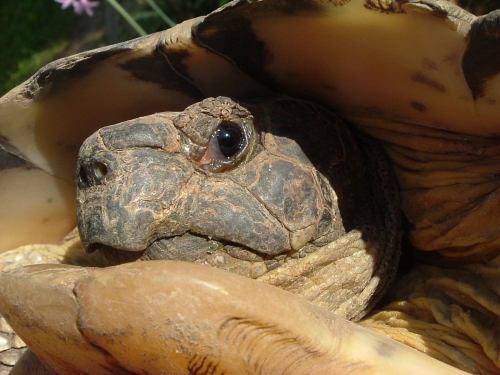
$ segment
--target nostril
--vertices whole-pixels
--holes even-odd
[[[82,167],[79,168],[78,176],[81,184],[85,186],[89,186],[89,183],[87,175],[85,169]]]
[[[78,169],[77,176],[79,186],[83,188],[103,184],[104,180],[109,173],[108,167],[105,163],[96,161],[91,162],[86,164],[84,163],[80,164]]]
[[[108,172],[108,170],[107,166],[103,163],[99,162],[95,162],[94,166],[94,170],[95,176],[99,179],[101,179],[105,178]]]

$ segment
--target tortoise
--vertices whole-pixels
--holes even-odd
[[[32,79],[7,94],[0,103],[2,145],[1,244],[4,250],[32,243],[54,244],[21,248],[4,256],[5,263],[24,258],[94,264],[99,257],[84,259],[76,237],[58,244],[75,225],[73,176],[79,147],[91,133],[108,125],[123,123],[100,131],[85,144],[95,148],[104,131],[110,137],[134,126],[146,129],[172,117],[164,112],[188,112],[194,103],[224,102],[240,112],[278,102],[301,103],[303,98],[325,107],[334,125],[339,117],[382,143],[396,177],[408,238],[402,252],[416,264],[401,277],[378,309],[354,325],[298,297],[264,284],[200,265],[167,261],[131,263],[102,270],[59,265],[22,268],[1,275],[2,312],[52,372],[124,373],[167,370],[174,373],[236,373],[371,372],[379,371],[412,372],[461,373],[450,366],[410,351],[359,326],[364,326],[417,349],[445,363],[471,373],[487,374],[500,372],[495,323],[498,315],[497,262],[499,237],[498,182],[499,155],[498,140],[497,36],[498,11],[478,18],[452,4],[439,1],[369,1],[262,0],[232,2],[204,18],[193,19],[164,32],[56,61],[41,69]],[[85,233],[86,189],[101,185],[113,172],[106,163],[97,163],[89,182],[89,153],[83,147],[78,176],[81,232]],[[351,316],[357,320],[370,309],[385,290],[389,275]],[[108,249],[113,243],[98,240],[108,262],[122,262],[123,252]],[[356,142],[370,146],[349,149],[377,150],[376,143],[354,131]],[[39,366],[30,352],[15,372]],[[149,297],[171,295],[171,311]],[[208,162],[208,168],[219,169],[224,174],[225,164]],[[190,156],[202,151],[188,146],[182,151]],[[127,139],[144,146],[151,138]],[[390,212],[392,227],[397,228],[396,214]],[[287,99],[276,99],[275,93],[288,95]],[[92,251],[94,241],[83,244]],[[106,313],[112,305],[112,318]]]

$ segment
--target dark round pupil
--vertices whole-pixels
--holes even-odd
[[[230,127],[225,128],[220,128],[217,135],[217,138],[220,150],[224,156],[228,157],[232,156],[237,153],[240,149],[242,141],[242,135],[240,130]]]

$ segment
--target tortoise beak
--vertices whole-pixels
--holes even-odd
[[[155,233],[161,227],[161,234],[176,235],[179,229],[173,221],[165,222],[165,213],[173,200],[177,198],[182,188],[193,172],[193,167],[179,152],[178,135],[170,120],[174,112],[163,115],[155,115],[126,122],[101,129],[85,141],[79,153],[77,176],[77,215],[82,243],[86,251],[90,252],[103,245],[109,247],[135,252],[144,251],[151,241],[155,241]]]

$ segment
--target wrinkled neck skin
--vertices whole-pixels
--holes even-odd
[[[500,181],[499,177],[500,153],[500,140],[496,138],[466,135],[403,122],[394,122],[386,119],[365,117],[362,121],[362,130],[383,141],[383,146],[390,158],[399,184],[403,211],[411,224],[410,239],[418,250],[417,256],[434,264],[441,260],[448,264],[456,262],[465,264],[471,261],[482,261],[494,258],[499,253],[500,243],[500,234],[498,230],[500,219]]]

